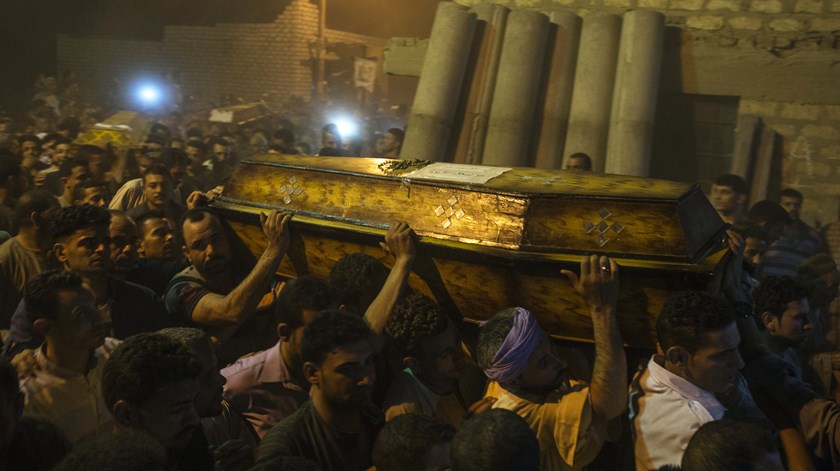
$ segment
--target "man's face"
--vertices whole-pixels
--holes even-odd
[[[108,331],[105,321],[96,306],[94,295],[88,290],[84,288],[69,290],[61,290],[57,293],[58,303],[58,309],[54,320],[48,321],[50,325],[47,331],[47,337],[65,347],[72,347],[82,349],[94,349],[99,347],[103,344]]]
[[[87,166],[80,165],[72,168],[71,176],[62,178],[65,186],[65,190],[71,192],[75,188],[77,184],[84,180],[91,178],[91,175]]]
[[[738,372],[745,365],[738,351],[738,346],[741,340],[736,324],[733,322],[724,329],[704,334],[701,346],[692,354],[688,354],[684,370],[684,379],[712,393],[724,393],[731,389],[736,383]]]
[[[745,195],[740,195],[730,186],[721,186],[712,184],[711,201],[715,210],[721,213],[728,214],[732,214],[739,210],[741,205],[745,199]]]
[[[323,135],[323,147],[326,148],[335,149],[339,148],[339,142],[337,138],[334,134],[325,132]]]
[[[779,203],[781,207],[788,213],[792,220],[799,220],[800,216],[802,203],[802,199],[797,197],[785,196],[781,196]]]
[[[185,246],[183,250],[185,256],[198,271],[205,276],[210,276],[222,274],[228,271],[231,259],[231,252],[229,244],[218,220],[214,217],[206,216],[202,220],[197,222],[185,221],[183,228]]]
[[[169,175],[148,174],[144,176],[144,185],[143,189],[148,205],[154,208],[163,208],[167,200],[169,199],[171,191]]]
[[[105,158],[104,154],[91,154],[88,158],[88,165],[90,173],[97,178],[100,179],[102,178],[105,172]]]
[[[203,367],[198,379],[199,390],[195,400],[195,408],[200,417],[211,417],[216,416],[222,413],[222,399],[223,387],[227,380],[220,374],[217,363],[217,358],[208,339],[195,346],[193,351]]]
[[[146,170],[154,163],[154,159],[153,159],[147,155],[143,155],[137,157],[138,170],[141,175],[145,174]]]
[[[327,401],[338,407],[353,409],[359,409],[370,400],[376,377],[373,360],[374,352],[372,345],[368,340],[364,339],[339,346],[329,353],[315,373],[317,385]]]
[[[142,222],[142,228],[139,251],[143,258],[171,260],[174,260],[176,256],[173,230],[169,221],[165,218],[148,218]]]
[[[189,166],[194,169],[201,167],[204,160],[203,152],[199,148],[187,145],[185,152],[188,158]]]
[[[575,170],[587,170],[585,161],[581,158],[577,157],[570,157],[567,163],[566,169]]]
[[[21,143],[20,152],[21,150],[21,159],[24,165],[31,165],[37,158],[40,152],[40,147],[37,142],[31,141],[25,141]]]
[[[461,348],[459,335],[453,322],[447,320],[447,326],[443,333],[423,339],[420,343],[416,359],[416,368],[413,368],[415,373],[431,382],[448,381],[456,381],[462,378],[464,374],[465,364],[463,351]]]
[[[212,149],[213,156],[218,160],[225,160],[227,155],[227,149],[225,145],[219,144],[213,144]]]
[[[786,338],[794,342],[803,342],[807,337],[813,327],[809,320],[809,304],[807,299],[804,298],[800,300],[788,302],[781,316],[777,318],[775,315],[764,316],[765,325],[772,334]]]
[[[110,249],[111,269],[116,272],[123,273],[127,273],[132,269],[137,257],[137,241],[136,228],[127,217],[123,217],[113,216],[111,222],[109,229],[110,237]]]
[[[105,187],[92,187],[90,188],[85,188],[84,195],[81,200],[77,200],[74,204],[95,206],[107,208],[108,204],[108,196]]]
[[[384,136],[377,140],[376,145],[377,149],[376,150],[381,153],[387,153],[395,151],[399,147],[400,143],[398,139],[391,133],[387,132]]]
[[[108,271],[110,263],[110,239],[107,227],[89,227],[78,230],[55,245],[56,259],[65,265],[67,269],[74,271],[84,276],[101,275]]]
[[[757,237],[751,236],[746,238],[743,258],[749,263],[754,266],[758,266],[760,264],[762,256],[766,249],[766,244],[764,240]]]
[[[168,384],[159,389],[141,406],[137,407],[138,419],[135,426],[143,430],[162,445],[170,454],[180,451],[188,444],[194,433],[200,433],[199,423],[199,416],[195,406],[195,402],[199,389],[197,379],[188,379]]]
[[[60,166],[62,162],[66,159],[69,154],[70,148],[70,144],[65,143],[61,143],[54,146],[51,156],[53,162],[56,166]]]
[[[183,182],[187,172],[186,165],[175,165],[169,168],[171,179],[172,184],[173,182],[173,188],[180,188]]]
[[[543,333],[543,337],[540,343],[528,358],[525,368],[519,378],[522,387],[529,391],[537,393],[549,392],[559,387],[568,380],[566,372],[567,364],[564,360],[557,355],[553,344],[547,334]]]

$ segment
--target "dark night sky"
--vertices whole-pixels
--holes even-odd
[[[211,25],[224,22],[249,23],[272,22],[291,0],[0,0],[0,62],[3,66],[0,75],[0,104],[9,107],[19,106],[20,92],[30,85],[38,72],[55,73],[55,34],[60,33],[88,36],[127,38],[155,40],[161,37],[164,25]],[[428,37],[438,0],[327,0],[327,27],[386,38],[398,36],[409,37]],[[317,5],[319,0],[310,0]]]

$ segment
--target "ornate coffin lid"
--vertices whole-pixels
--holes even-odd
[[[396,176],[380,168],[392,161],[383,159],[279,155],[271,154],[251,158],[241,163],[214,206],[240,213],[256,213],[269,209],[290,210],[301,223],[382,235],[392,221],[407,221],[425,244],[448,246],[514,260],[576,261],[584,253],[600,252],[622,260],[624,265],[707,272],[718,262],[725,225],[697,185],[652,179],[574,171],[527,168],[508,169],[454,164],[432,164],[440,177],[462,181],[430,180],[408,171]],[[479,184],[480,175],[489,171],[502,174]]]
[[[109,143],[117,147],[130,147],[143,142],[147,137],[150,127],[149,121],[136,112],[130,111],[119,111],[104,121],[96,124],[88,131],[77,137],[72,144],[79,145],[94,145],[102,147]]]

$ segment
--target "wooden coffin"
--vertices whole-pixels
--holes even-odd
[[[113,146],[119,148],[126,148],[138,145],[145,141],[151,126],[147,119],[136,112],[128,111],[119,111],[104,121],[96,124],[88,131],[78,136],[72,144],[79,145],[94,145],[102,147],[109,143]]]
[[[265,247],[257,214],[273,208],[294,213],[292,246],[278,272],[289,277],[310,273],[324,278],[339,258],[352,252],[365,252],[391,264],[378,246],[392,221],[407,221],[419,236],[418,259],[409,283],[414,290],[431,296],[467,322],[478,322],[507,307],[520,306],[530,309],[553,336],[565,340],[592,341],[592,329],[586,306],[559,270],[578,269],[582,254],[603,253],[616,258],[621,266],[620,320],[626,344],[650,349],[655,344],[655,319],[668,296],[684,289],[705,287],[724,253],[722,242],[725,226],[698,186],[668,181],[571,171],[476,166],[435,163],[421,169],[391,170],[395,162],[384,159],[266,155],[242,161],[215,204],[252,254],[259,255]]]

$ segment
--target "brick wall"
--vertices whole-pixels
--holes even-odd
[[[86,99],[97,101],[105,99],[112,79],[116,78],[126,85],[144,76],[160,77],[160,73],[176,70],[181,72],[184,94],[192,95],[203,101],[216,101],[225,94],[232,94],[248,101],[258,100],[263,93],[272,93],[281,101],[295,95],[309,99],[312,91],[312,68],[310,62],[310,45],[317,39],[318,7],[306,0],[294,0],[272,24],[220,24],[213,27],[179,26],[166,27],[161,41],[135,41],[83,38],[59,35],[57,39],[58,68],[75,70]],[[384,40],[338,31],[327,30],[327,41],[362,43],[381,49]]]
[[[661,87],[666,92],[740,97],[738,114],[756,114],[783,137],[782,185],[799,189],[805,196],[803,219],[812,224],[818,221],[824,224],[837,220],[840,212],[840,76],[834,64],[840,63],[840,0],[497,0],[493,2],[511,7],[536,9],[541,11],[568,10],[583,16],[593,12],[622,13],[633,8],[647,8],[663,12],[666,16],[667,33]],[[456,0],[469,6],[484,2],[480,0]]]

